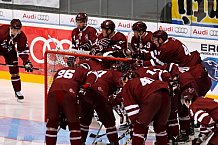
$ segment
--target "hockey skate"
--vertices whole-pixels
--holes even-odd
[[[189,141],[189,135],[185,132],[181,132],[178,136],[171,138],[172,145],[176,145],[181,143],[185,143]]]
[[[17,101],[22,103],[23,99],[24,101],[24,96],[20,93],[22,92],[15,92],[15,96],[17,99]]]

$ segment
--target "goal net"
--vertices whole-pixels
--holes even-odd
[[[128,59],[124,58],[105,57],[101,56],[88,55],[86,52],[85,55],[82,51],[80,52],[75,52],[53,51],[48,50],[48,51],[45,52],[44,57],[44,65],[45,65],[44,69],[45,83],[44,89],[45,95],[45,118],[46,120],[46,115],[47,105],[46,107],[47,101],[47,96],[49,89],[51,86],[55,73],[60,69],[66,67],[68,67],[70,58],[72,58],[74,59],[73,63],[78,64],[82,61],[84,60],[88,61],[91,59],[101,59],[103,63],[105,60],[111,64],[113,64],[109,62],[120,62],[127,63]]]

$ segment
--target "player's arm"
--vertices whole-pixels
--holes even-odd
[[[97,31],[95,28],[91,28],[93,29],[90,29],[89,34],[89,42],[91,45],[92,46],[96,41],[98,36]]]
[[[91,49],[95,42],[97,38],[97,33],[96,29],[88,27],[90,28],[88,32],[87,31],[88,35],[88,40],[81,43],[79,47],[80,49],[85,50],[91,50]]]
[[[33,66],[30,60],[29,59],[29,48],[26,35],[22,32],[21,32],[19,40],[17,42],[17,46],[18,56],[22,59],[24,67],[25,67],[25,71],[30,72],[34,71],[33,70],[33,68],[32,70]]]
[[[136,120],[137,114],[138,114],[140,110],[139,106],[130,92],[129,89],[131,89],[129,84],[127,83],[124,87],[121,92],[121,96],[123,99],[124,108],[125,108],[127,115],[133,124]]]
[[[76,35],[75,28],[72,32],[71,36],[72,40],[72,48],[75,49],[77,48],[75,39]]]
[[[111,48],[107,48],[110,49],[115,53],[111,54],[115,57],[124,57],[129,56],[133,53],[132,52],[128,47],[127,49],[127,40],[125,36],[125,34],[124,36],[121,32],[119,39],[120,40],[113,41],[115,42],[111,41]]]
[[[201,110],[197,110],[195,113],[190,107],[190,113],[191,115],[194,119],[196,121],[203,126],[209,126],[214,125],[215,122],[214,121],[212,117],[210,117],[209,113],[205,112],[207,111]]]
[[[159,65],[155,66],[158,68],[163,70],[167,70],[171,75],[173,77],[180,75],[179,74],[179,69],[177,64],[173,63],[168,63],[170,64],[164,64],[163,66]]]

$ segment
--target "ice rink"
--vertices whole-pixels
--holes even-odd
[[[11,84],[10,80],[4,80],[0,79],[0,109],[0,145],[44,145],[45,139],[45,122],[43,122],[44,118],[44,93],[43,84],[38,84],[22,82],[22,92],[25,98],[24,102],[22,103],[17,102]],[[68,131],[60,130],[58,134],[58,145],[69,145],[69,135]],[[95,122],[93,122],[90,128],[92,133],[96,133],[98,129],[99,125]],[[147,140],[146,145],[152,145],[154,140],[154,136],[150,133]],[[107,143],[107,139],[105,135],[97,140],[104,142],[102,143]],[[94,139],[89,137],[87,140],[87,145],[91,145]],[[129,137],[128,136],[121,140],[120,139],[120,144],[124,144]],[[105,133],[104,129],[99,133],[101,134]],[[123,134],[119,131],[119,135]]]

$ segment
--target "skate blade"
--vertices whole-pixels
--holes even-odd
[[[22,103],[24,103],[24,99],[17,99],[17,102]]]

